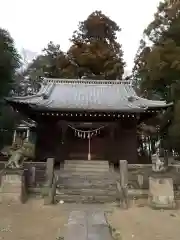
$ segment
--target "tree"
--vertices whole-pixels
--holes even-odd
[[[169,140],[169,145],[175,149],[180,152],[180,119],[178,110],[180,105],[180,77],[180,37],[179,33],[180,27],[180,2],[177,1],[171,5],[166,1],[160,4],[153,20],[144,31],[144,38],[141,42],[140,47],[135,59],[135,65],[133,71],[134,76],[137,80],[136,83],[140,85],[141,93],[149,97],[155,97],[169,101],[169,102],[174,101],[174,112],[170,111],[166,114],[166,118],[168,125],[166,132],[167,140]]]
[[[169,7],[167,0],[163,3],[160,3],[156,14],[154,19],[148,26],[144,31],[144,38],[145,39],[141,40],[140,47],[137,53],[135,60],[135,65],[133,71],[135,79],[140,79],[140,87],[146,89],[151,95],[155,93],[159,95],[167,100],[172,100],[173,96],[170,96],[172,84],[177,82],[179,74],[180,68],[180,39],[179,35],[180,19],[180,3],[177,3]],[[150,41],[151,45],[149,43]]]
[[[14,46],[14,42],[10,35],[6,30],[2,29],[0,29],[0,99],[2,100],[3,97],[8,95],[9,91],[12,87],[12,85],[14,82],[16,70],[20,67],[20,57],[16,50]]]
[[[0,145],[4,144],[5,140],[9,139],[10,133],[14,124],[15,116],[10,109],[10,108],[5,106],[4,103],[4,97],[6,97],[9,93],[15,82],[15,79],[16,71],[20,66],[20,57],[15,47],[14,46],[14,42],[10,35],[6,30],[2,29],[0,29],[0,140]]]
[[[14,89],[13,94],[22,96],[25,95],[31,95],[37,92],[39,89],[42,78],[43,77],[53,77],[57,78],[60,77],[61,72],[58,65],[57,66],[57,62],[60,56],[63,55],[62,51],[60,50],[60,46],[53,43],[54,42],[49,42],[46,48],[43,49],[42,54],[39,55],[35,57],[32,61],[33,62],[28,63],[26,68],[22,69],[16,75],[16,83],[17,83]]]
[[[78,29],[73,34],[71,41],[72,45],[67,53],[68,57],[76,70],[75,70],[79,77],[85,76],[90,78],[111,79],[121,79],[124,72],[124,68],[125,64],[123,60],[123,53],[120,45],[117,41],[117,32],[120,32],[120,28],[116,23],[99,11],[96,11],[91,14],[88,17],[85,21],[79,23]]]
[[[95,79],[121,79],[124,72],[124,68],[123,53],[120,45],[117,41],[117,37],[116,35],[120,30],[116,23],[100,12],[96,11],[89,15],[87,19],[79,24],[78,30],[74,32],[71,39],[72,45],[66,53],[61,50],[59,45],[57,45],[52,42],[51,41],[43,51],[42,55],[37,57],[32,64],[30,64],[26,72],[30,77],[31,79],[36,78],[39,76],[44,76],[59,78],[78,78],[85,77]]]
[[[33,90],[33,86],[39,83],[41,77],[61,78],[68,78],[71,74],[74,78],[73,71],[69,71],[69,75],[66,75],[66,69],[71,63],[66,53],[65,53],[60,49],[60,45],[56,44],[51,41],[50,41],[47,46],[43,49],[42,54],[38,55],[28,66],[22,74],[23,77],[29,78],[30,84]]]

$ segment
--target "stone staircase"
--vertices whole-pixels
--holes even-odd
[[[116,180],[113,171],[110,171],[108,161],[96,161],[70,160],[65,161],[63,169],[60,170],[57,177],[58,177],[56,192],[56,202],[63,200],[64,202],[91,203],[101,203],[112,202],[116,201],[117,192],[116,187]]]

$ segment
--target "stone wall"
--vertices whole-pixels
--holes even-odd
[[[157,175],[167,178],[171,178],[173,179],[174,187],[175,190],[180,190],[180,165],[169,165],[168,169],[166,172],[162,173],[154,173],[152,170],[152,164],[128,164],[128,175],[129,187],[132,188],[149,189],[149,182],[148,180],[150,176],[159,176]]]

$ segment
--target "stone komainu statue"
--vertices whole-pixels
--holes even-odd
[[[12,152],[12,154],[7,163],[6,167],[11,168],[20,168],[25,160],[28,159],[33,159],[34,157],[35,149],[35,145],[31,143],[26,140],[23,143],[22,147],[21,147],[18,149]]]
[[[155,172],[162,172],[166,170],[166,167],[164,161],[162,161],[157,153],[156,153],[152,155],[152,170]]]

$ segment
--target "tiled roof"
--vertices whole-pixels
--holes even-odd
[[[39,92],[35,95],[31,96],[19,97],[15,97],[6,101],[12,102],[16,102],[28,104],[34,108],[53,110],[73,110],[106,111],[137,112],[141,112],[147,109],[152,108],[159,108],[167,106],[165,101],[158,101],[148,100],[137,96],[130,82],[126,81],[122,81],[116,80],[112,81],[104,80],[79,80],[57,79],[49,79],[45,78],[43,83]]]

